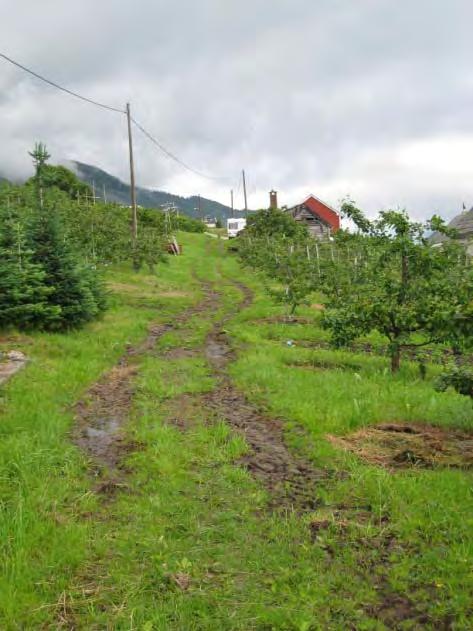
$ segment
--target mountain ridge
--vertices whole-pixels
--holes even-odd
[[[137,205],[147,208],[160,208],[166,205],[172,205],[178,208],[182,213],[194,218],[218,218],[224,221],[233,215],[230,207],[213,200],[204,197],[200,198],[201,212],[198,211],[199,197],[195,195],[186,197],[163,191],[150,189],[142,187],[136,187]],[[92,187],[94,184],[97,198],[102,199],[105,193],[106,200],[128,206],[130,205],[130,185],[124,182],[117,177],[98,167],[75,160],[70,160],[63,163],[65,167],[73,171],[79,179]],[[15,178],[7,177],[0,170],[0,183],[7,182],[14,184],[21,184],[28,178]],[[234,210],[236,216],[238,211]]]
[[[198,196],[185,197],[163,191],[136,187],[137,205],[148,208],[158,208],[169,204],[174,205],[183,213],[194,218],[209,217],[215,217],[224,220],[232,215],[231,208],[213,200],[202,197],[200,199],[201,209],[200,216],[198,209],[199,200]],[[68,163],[79,178],[90,186],[94,185],[97,197],[101,198],[105,195],[107,201],[112,201],[129,206],[130,202],[130,186],[115,176],[98,167],[74,160]]]

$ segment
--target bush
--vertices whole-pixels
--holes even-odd
[[[177,217],[176,220],[177,229],[185,232],[196,233],[201,233],[205,232],[205,225],[200,221],[186,216],[182,216]]]
[[[452,366],[438,378],[435,387],[437,391],[444,392],[450,387],[460,394],[467,396],[473,399],[473,368],[466,366]]]

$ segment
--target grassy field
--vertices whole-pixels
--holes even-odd
[[[473,411],[469,399],[452,393],[435,393],[431,382],[439,367],[429,366],[427,381],[419,380],[416,366],[406,361],[399,375],[391,377],[386,357],[310,347],[310,343],[326,340],[317,309],[302,308],[298,325],[278,321],[283,311],[267,298],[258,279],[240,268],[221,242],[202,235],[183,235],[184,255],[159,268],[157,277],[118,268],[108,271],[113,306],[101,321],[69,335],[3,333],[0,337],[0,350],[18,348],[30,356],[30,364],[0,391],[0,544],[3,550],[0,583],[0,629],[30,628],[219,630],[412,629],[470,629],[473,612],[473,510],[471,472],[456,466],[379,466],[340,447],[336,440],[380,423],[424,423],[450,430],[473,431]],[[238,462],[250,449],[244,438],[206,406],[206,394],[221,386],[203,350],[208,332],[227,315],[223,325],[237,354],[228,369],[234,382],[266,415],[284,420],[286,443],[322,473],[311,510],[268,510],[268,491]],[[97,491],[97,467],[71,440],[75,405],[98,379],[115,365],[127,348],[143,339],[150,323],[173,323],[151,352],[137,356],[133,403],[124,431],[130,448],[121,465],[123,485],[110,495]],[[237,308],[242,296],[235,279],[252,288],[254,303],[245,309]],[[210,291],[216,292],[208,306],[197,307]],[[188,307],[196,308],[188,320],[178,317]]]

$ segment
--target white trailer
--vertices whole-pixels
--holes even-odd
[[[229,238],[237,237],[240,232],[246,227],[246,218],[227,218],[227,233]]]

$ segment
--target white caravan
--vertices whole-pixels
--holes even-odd
[[[237,237],[240,232],[246,227],[246,218],[227,218],[227,233],[229,238]]]

